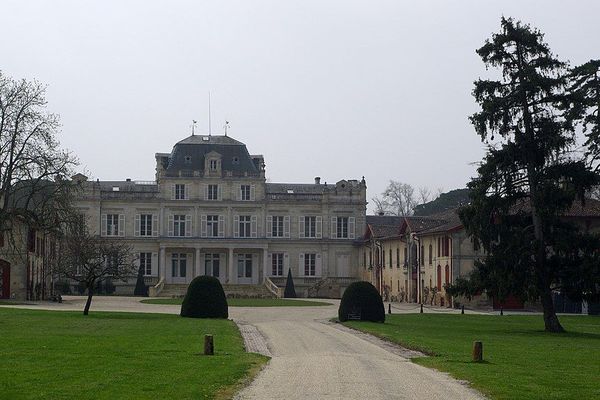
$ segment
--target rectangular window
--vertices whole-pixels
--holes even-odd
[[[363,253],[363,267],[365,270],[367,265],[366,258],[366,250],[364,250]]]
[[[400,251],[398,247],[396,250],[396,265],[399,269],[400,265]]]
[[[388,264],[389,262],[389,266],[391,269],[393,265],[392,262],[392,249],[389,249],[389,259]]]
[[[219,254],[205,254],[205,275],[216,277],[218,278],[220,275],[220,258]]]
[[[283,276],[284,254],[282,253],[272,253],[272,276]]]
[[[106,232],[107,236],[118,236],[119,232],[119,215],[117,214],[108,214],[106,215],[107,221],[107,230]]]
[[[186,228],[185,226],[185,222],[186,216],[184,215],[175,215],[173,216],[174,226],[173,236],[184,237],[185,235]]]
[[[175,184],[175,200],[183,200],[185,199],[185,195],[186,185],[184,184]]]
[[[148,276],[152,275],[152,266],[151,261],[152,257],[152,253],[148,252],[140,252],[139,255],[140,267],[142,270],[144,275]]]
[[[423,244],[420,248],[420,265],[423,266],[425,265],[425,253],[424,246]]]
[[[272,237],[284,237],[284,217],[282,216],[273,216],[272,219]]]
[[[152,214],[141,214],[140,217],[140,236],[152,236]]]
[[[239,216],[239,237],[251,237],[251,216]]]
[[[314,216],[305,216],[304,219],[304,224],[305,232],[304,236],[307,238],[316,238],[316,217]]]
[[[238,254],[238,278],[252,278],[252,254]]]
[[[433,249],[433,247],[431,243],[429,244],[429,248],[428,261],[429,265],[432,265]]]
[[[212,171],[217,171],[218,167],[218,163],[217,160],[210,160],[209,163],[211,172]]]
[[[219,235],[219,216],[217,215],[208,215],[207,218],[207,236],[210,237],[218,237]]]
[[[407,267],[408,265],[408,256],[407,247],[405,247],[404,250],[404,266]]]
[[[381,258],[382,256],[381,265],[384,269],[385,267],[385,251],[383,248],[381,251]]]
[[[207,199],[210,200],[218,200],[218,185],[215,185],[211,184],[207,186]]]
[[[347,217],[337,217],[337,238],[348,238],[348,222],[349,218]]]
[[[250,195],[251,189],[250,185],[241,185],[240,188],[240,200],[245,201],[250,201],[251,197]]]
[[[314,253],[308,253],[304,254],[304,275],[307,276],[315,276],[316,274],[316,254]]]
[[[172,277],[178,277],[182,278],[186,277],[187,267],[187,255],[184,253],[172,253]]]

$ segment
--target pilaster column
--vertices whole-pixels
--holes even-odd
[[[237,283],[237,275],[235,270],[234,255],[234,249],[229,247],[228,252],[228,260],[229,284],[233,284]]]
[[[263,282],[265,282],[268,276],[268,252],[266,248],[264,249],[263,250],[263,256],[262,254],[263,260]]]
[[[200,248],[196,248],[195,251],[195,268],[194,277],[201,275],[202,275],[201,270],[201,262],[200,258],[201,250]]]
[[[161,278],[165,278],[166,280],[166,250],[164,246],[161,246],[159,252],[159,279]]]

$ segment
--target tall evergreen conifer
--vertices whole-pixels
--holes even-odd
[[[552,332],[562,332],[563,328],[557,318],[551,292],[556,289],[564,290],[572,298],[597,295],[600,272],[598,266],[598,238],[581,232],[560,217],[576,201],[584,201],[584,193],[598,182],[598,176],[575,150],[576,142],[573,100],[567,90],[569,83],[568,66],[553,55],[539,31],[519,22],[502,18],[500,32],[493,35],[477,52],[487,68],[498,68],[501,73],[499,80],[476,80],[473,95],[482,110],[469,117],[477,133],[488,146],[486,154],[478,169],[478,176],[469,183],[471,202],[459,213],[467,232],[482,244],[487,254],[476,266],[469,280],[458,280],[450,289],[450,293],[470,295],[480,288],[501,300],[512,294],[524,300],[541,300],[545,329]]]

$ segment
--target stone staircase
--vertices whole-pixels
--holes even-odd
[[[222,284],[223,288],[227,297],[230,298],[273,298],[276,296],[268,290],[263,284],[258,285],[238,284]],[[187,290],[189,284],[165,284],[158,296],[161,297],[183,297]]]

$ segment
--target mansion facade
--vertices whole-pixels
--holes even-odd
[[[265,176],[265,163],[262,155],[251,155],[244,144],[228,136],[192,135],[175,144],[171,153],[156,153],[156,180],[151,182],[130,181],[89,181],[80,173],[72,178],[80,182],[84,189],[77,203],[78,210],[85,216],[90,231],[112,239],[125,241],[133,248],[152,295],[182,294],[193,278],[200,275],[211,275],[230,287],[240,285],[267,285],[276,289],[285,285],[285,278],[290,269],[300,297],[312,288],[326,286],[334,291],[325,295],[340,296],[346,286],[358,278],[357,249],[352,242],[366,230],[366,180],[341,180],[334,184],[321,183],[318,177],[310,184],[267,183]],[[114,282],[118,293],[132,293],[135,280],[133,276],[126,284]]]

